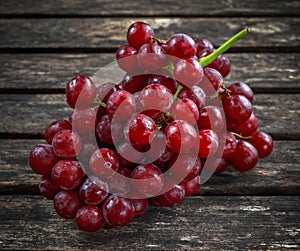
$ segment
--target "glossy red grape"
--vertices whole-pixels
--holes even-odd
[[[59,160],[59,159],[55,154],[51,145],[45,144],[37,144],[31,151],[29,157],[29,163],[32,170],[37,174],[49,176],[53,167]]]
[[[182,99],[187,98],[191,100],[197,105],[198,109],[200,109],[205,105],[206,95],[204,91],[198,86],[194,86],[191,88],[184,88],[179,92],[178,97],[178,98]]]
[[[231,157],[234,154],[237,142],[237,141],[234,135],[227,131],[224,136],[225,136],[225,142],[223,151],[222,156],[223,159],[227,159]]]
[[[135,168],[131,174],[131,185],[135,191],[144,196],[148,197],[152,197],[158,194],[162,190],[164,183],[164,179],[161,171],[158,167],[153,164],[141,164]]]
[[[53,137],[54,137],[56,133],[64,129],[66,129],[71,130],[72,128],[70,124],[67,120],[58,120],[49,124],[45,131],[44,136],[44,137],[48,144],[52,144]]]
[[[196,46],[194,40],[189,36],[185,34],[175,34],[169,39],[167,47],[167,54],[179,58],[184,58],[182,59],[194,57],[196,53]]]
[[[81,134],[87,134],[93,132],[95,129],[96,118],[96,114],[92,109],[88,108],[89,109],[77,109],[73,110],[73,112],[71,116],[72,126],[73,131],[78,133]]]
[[[216,94],[220,87],[223,83],[223,78],[221,74],[216,70],[212,68],[204,68],[203,73],[204,71],[204,76],[199,84],[199,85],[205,92],[207,96]]]
[[[89,232],[95,232],[99,230],[103,227],[104,223],[104,219],[101,211],[98,207],[90,205],[85,205],[79,209],[76,215],[76,223],[79,228],[84,231]]]
[[[147,72],[152,72],[156,71],[160,69],[168,64],[165,53],[161,46],[157,44],[153,43],[150,42],[141,46],[138,51],[138,56],[137,54],[138,62],[140,68]]]
[[[271,153],[273,149],[273,141],[272,137],[268,134],[264,132],[259,131],[257,132],[253,132],[255,133],[251,134],[251,138],[249,141],[257,150],[260,159],[266,157],[271,154]]]
[[[173,96],[170,90],[165,87],[165,86],[158,84],[152,84],[147,86],[139,93],[138,98],[138,106],[141,112],[151,117],[155,117],[156,116],[161,112],[168,112],[173,102]]]
[[[208,156],[212,156],[217,152],[219,144],[217,135],[213,130],[207,129],[203,129],[199,131],[199,145],[198,156],[201,158],[207,158]]]
[[[75,109],[75,105],[78,108],[85,108],[89,107],[92,103],[96,96],[96,88],[93,82],[89,77],[85,76],[79,76],[75,77],[69,81],[66,87],[66,94],[67,102],[71,108]]]
[[[114,83],[110,82],[106,82],[106,83],[100,85],[97,89],[97,96],[102,102],[106,103],[108,99],[112,93],[118,90],[120,90],[120,87]]]
[[[220,108],[219,108],[215,106],[205,106],[199,110],[199,114],[200,113],[197,125],[198,125],[198,129],[211,129],[218,133],[223,131],[222,130],[224,129],[225,125],[225,119],[221,112]]]
[[[109,224],[113,226],[124,226],[130,223],[134,216],[134,210],[132,204],[129,199],[124,198],[113,195],[110,195],[106,200],[103,205],[102,210],[105,221]]]
[[[236,169],[240,171],[247,171],[251,169],[255,166],[258,161],[259,158],[258,153],[255,147],[251,144],[250,143],[243,140],[241,140],[236,144],[236,149],[234,155],[230,158],[229,159],[230,164]]]
[[[107,114],[99,118],[98,123],[96,127],[96,134],[99,140],[104,143],[110,145],[114,144],[113,143],[111,128],[112,126],[112,120],[111,116]]]
[[[252,107],[251,103],[245,96],[239,95],[232,95],[222,100],[223,107],[226,117],[230,123],[242,123],[248,120],[250,117],[252,113]]]
[[[96,127],[96,135],[99,140],[103,143],[110,145],[118,143],[123,137],[124,133],[124,127],[123,122],[119,121],[114,121],[112,124],[112,117],[107,114],[99,118],[98,123]]]
[[[42,176],[39,183],[38,187],[41,194],[42,195],[47,199],[50,200],[52,200],[56,194],[60,191],[60,189],[59,185],[52,181],[50,177],[46,176]]]
[[[164,86],[170,90],[172,94],[175,94],[177,90],[178,86],[178,84],[174,78],[174,77],[168,75],[169,73],[167,72],[161,71],[156,74],[150,74],[150,76],[148,78],[148,84],[159,84]]]
[[[219,57],[218,55],[219,62],[220,62],[218,66],[217,68],[216,66],[216,70],[218,70],[221,74],[224,78],[225,77],[229,74],[230,70],[230,61],[226,56],[222,55],[220,55]]]
[[[149,199],[130,199],[131,202],[134,210],[134,216],[135,218],[139,217],[145,213],[149,205],[148,200]]]
[[[180,153],[182,151],[187,152],[193,149],[197,143],[197,135],[196,131],[192,125],[187,122],[183,120],[175,120],[168,125],[165,130],[166,142],[167,146],[173,151],[176,153]]]
[[[164,197],[174,205],[179,203],[184,199],[185,195],[185,190],[183,186],[179,185],[175,185],[173,188],[163,194]]]
[[[213,48],[208,47],[207,48],[203,48],[202,50],[196,52],[196,57],[199,59],[203,57],[207,56],[214,52],[216,50],[212,47]],[[210,64],[208,64],[210,65],[206,67],[214,68],[217,65],[219,64],[219,60],[217,59],[216,59]]]
[[[195,40],[196,50],[196,52],[197,54],[201,52],[205,49],[209,49],[208,48],[212,49],[214,48],[211,42],[208,40],[204,38],[199,38]]]
[[[137,114],[128,120],[128,121],[125,127],[125,135],[130,142],[135,146],[145,146],[151,143],[156,133],[156,128],[154,120],[149,117],[149,116],[142,114]]]
[[[78,188],[84,180],[85,174],[81,165],[80,162],[73,160],[60,160],[60,161],[56,163],[52,170],[51,177],[51,178],[55,183],[59,185],[61,189],[69,190]]]
[[[78,134],[77,133],[70,130],[60,130],[54,137],[52,143],[54,153],[59,157],[64,158],[73,158],[80,152],[82,144],[81,140]]]
[[[92,155],[90,161],[90,169],[94,175],[100,178],[101,179],[106,179],[113,176],[118,168],[119,166],[119,162],[117,154],[113,151],[109,149],[105,148],[103,148],[96,150]]]
[[[147,43],[150,42],[151,38],[155,35],[154,31],[150,25],[146,23],[142,22],[135,22],[129,26],[127,33],[127,40],[129,44],[137,49],[139,49],[142,45]]]
[[[176,80],[176,81],[180,83],[180,85],[190,88],[195,85],[199,84],[203,77],[204,73],[203,74],[203,69],[198,60],[194,58],[189,58],[185,59],[182,59],[178,61],[174,67],[174,76]]]
[[[191,100],[187,98],[183,98],[185,99],[177,99],[173,104],[170,110],[170,115],[176,120],[184,120],[192,125],[196,124],[198,119],[199,119],[199,111],[197,105]]]
[[[199,191],[200,187],[200,177],[198,176],[197,175],[194,179],[190,180],[185,180],[180,183],[180,185],[184,188],[185,192],[185,196],[191,196],[195,194]]]
[[[142,74],[140,75],[125,75],[122,81],[121,82],[122,89],[133,94],[140,91],[147,86],[148,82],[148,77],[146,74]]]
[[[118,65],[118,66],[126,72],[135,72],[139,70],[139,67],[137,57],[138,50],[135,48],[129,45],[124,45],[120,47],[119,47],[116,53],[116,57]]]
[[[258,127],[258,120],[252,111],[252,113],[250,117],[249,118],[246,122],[238,124],[227,123],[227,129],[240,135],[245,136],[249,136],[256,131],[257,131]]]
[[[165,194],[161,194],[161,195],[154,197],[151,198],[150,201],[152,205],[164,207],[171,207],[175,205],[175,204],[168,200],[164,195]]]
[[[96,125],[100,117],[106,115],[107,113],[107,112],[106,108],[102,106],[98,106],[96,110],[95,109],[96,113]]]
[[[92,178],[87,178],[82,184],[79,190],[79,193],[81,200],[87,204],[94,205],[98,205],[104,201],[108,196],[109,187],[107,183],[95,177],[90,177]]]
[[[58,215],[59,215],[64,218],[70,219],[75,218],[77,212],[82,205],[83,207],[83,202],[81,201],[79,196],[78,194],[78,190],[62,190],[56,194],[53,201],[54,203],[54,207]]]
[[[220,159],[215,170],[215,173],[219,174],[220,173],[224,172],[227,168],[229,164],[228,160],[224,159]]]
[[[185,178],[185,180],[191,180],[200,175],[202,169],[201,162],[199,158],[197,158],[192,168],[189,172],[188,174]]]
[[[245,83],[243,82],[236,82],[238,83],[231,84],[227,89],[231,91],[231,95],[240,95],[245,96],[252,104],[254,96],[252,89]]]
[[[108,99],[106,104],[107,106],[106,108],[108,113],[112,116],[115,114],[114,119],[118,121],[127,119],[129,117],[133,114],[136,108],[135,103],[134,96],[133,98],[132,94],[124,90],[118,90],[114,92],[113,92]]]

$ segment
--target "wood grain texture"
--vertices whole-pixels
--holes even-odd
[[[41,134],[48,124],[55,120],[64,119],[68,119],[71,110],[67,105],[65,99],[65,95],[61,94],[46,95],[38,94],[29,94],[19,95],[7,94],[9,95],[1,94],[0,99],[1,108],[0,113],[0,133],[2,137],[6,134],[24,134],[31,135]],[[259,94],[255,96],[254,107],[255,114],[259,118],[261,130],[272,134],[277,139],[300,139],[299,125],[300,121],[299,96],[298,94]]]
[[[171,208],[162,208],[150,207],[142,217],[134,220],[126,227],[100,231],[96,233],[86,233],[78,230],[73,220],[62,219],[55,214],[51,201],[45,200],[38,196],[0,196],[0,227],[1,244],[4,249],[41,250],[169,250],[276,250],[299,249],[300,235],[299,237],[300,212],[299,207],[300,197],[217,197],[196,197],[186,198],[181,204]]]
[[[1,0],[0,15],[7,15],[24,14],[31,15],[38,14],[39,16],[56,15],[60,16],[73,15],[120,16],[206,16],[233,16],[237,15],[242,16],[288,15],[298,15],[300,9],[299,2],[295,0],[289,1],[282,1],[254,0],[250,2],[223,0],[224,1],[211,0],[191,1],[193,0],[177,1],[172,1],[172,4],[168,1],[154,0],[141,2],[132,0],[126,1],[116,0],[112,1],[108,0],[91,0],[85,3],[83,8],[81,0],[52,0],[51,2],[44,0],[37,1],[33,0]]]
[[[209,179],[206,183],[204,183],[199,191],[201,195],[299,195],[300,187],[299,179],[300,179],[299,167],[300,159],[300,141],[275,141],[275,145],[273,153],[269,157],[260,160],[256,167],[249,172],[241,173],[230,167],[223,174],[215,175]],[[28,161],[29,153],[36,144],[45,142],[41,140],[10,140],[0,140],[0,194],[11,194],[15,193],[34,194],[38,194],[37,186],[40,176],[34,174],[30,168]]]
[[[0,19],[0,48],[79,48],[114,49],[125,43],[127,28],[135,20],[127,18],[67,18],[59,19],[55,18],[39,19]],[[252,31],[245,39],[234,46],[234,48],[241,48],[250,47],[255,51],[268,48],[275,52],[277,47],[293,47],[295,51],[300,46],[300,37],[297,31],[300,24],[300,19],[296,18],[221,18],[146,18],[142,20],[151,24],[156,31],[156,37],[168,39],[172,34],[181,32],[186,33],[195,38],[200,37],[204,37],[212,41],[214,44],[219,45],[244,27],[250,26]]]
[[[2,70],[0,73],[0,91],[4,92],[63,92],[67,81],[75,75],[83,74],[91,76],[97,72],[102,67],[107,65],[115,60],[115,53],[91,54],[2,54],[0,58],[0,65],[2,65]],[[235,54],[230,53],[226,55],[231,59],[231,72],[225,80],[227,84],[240,81],[248,83],[255,92],[299,92],[300,88],[299,84],[300,80],[299,71],[300,63],[300,54],[288,53],[241,53]]]

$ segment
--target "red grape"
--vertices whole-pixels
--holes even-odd
[[[66,94],[67,102],[71,108],[75,108],[75,106],[78,108],[85,108],[89,107],[92,103],[96,96],[96,88],[93,82],[89,77],[85,76],[77,76],[69,81],[66,88]]]
[[[54,137],[56,133],[64,129],[66,129],[71,130],[72,128],[70,124],[67,120],[57,120],[48,125],[44,134],[45,140],[46,140],[48,144],[52,144],[53,137]]]
[[[103,148],[96,150],[92,155],[90,161],[90,169],[94,175],[95,175],[101,179],[106,179],[113,176],[118,168],[119,166],[119,162],[118,157],[115,152],[109,149],[105,148]]]
[[[162,190],[164,183],[164,179],[161,171],[158,167],[153,164],[144,164],[136,167],[131,174],[131,184],[134,190],[139,192],[142,196],[151,197],[157,195]]]
[[[31,150],[29,158],[29,162],[30,166],[35,173],[47,176],[51,174],[51,171],[53,167],[59,160],[59,159],[55,154],[51,145],[45,144],[38,144]]]
[[[250,101],[245,97],[241,95],[234,95],[232,96],[226,97],[226,98],[222,100],[223,107],[226,117],[230,123],[242,123],[248,120],[250,117],[252,113],[252,106]]]
[[[59,185],[61,189],[69,190],[78,188],[84,180],[85,174],[82,167],[80,162],[73,160],[61,160],[52,168],[51,178],[55,183]]]
[[[135,146],[145,146],[151,143],[156,133],[156,129],[155,122],[149,116],[142,114],[137,114],[128,120],[128,121],[125,127],[125,137]]]
[[[76,223],[79,228],[84,231],[91,232],[95,232],[99,230],[103,227],[104,223],[104,221],[101,210],[98,207],[90,205],[85,205],[79,209],[76,215]]]
[[[124,120],[131,116],[134,112],[136,108],[135,103],[134,96],[133,98],[132,94],[124,90],[117,90],[111,94],[107,101],[107,107],[106,107],[108,114],[113,115],[111,116],[115,115],[114,118],[115,119],[119,121]]]
[[[153,30],[151,26],[149,24],[142,22],[135,22],[129,26],[127,33],[127,40],[129,44],[137,49],[139,49],[142,45],[147,43],[150,42],[151,38],[155,35]]]
[[[179,153],[182,151],[187,152],[193,149],[197,143],[197,135],[196,131],[192,125],[187,122],[183,120],[175,120],[169,124],[165,130],[166,142],[167,146],[172,150],[177,153]]]
[[[62,190],[56,194],[53,201],[54,203],[54,207],[58,215],[59,215],[64,218],[70,219],[75,218],[76,214],[79,209],[83,204],[78,194],[78,190]]]
[[[130,223],[134,216],[134,210],[132,204],[129,199],[124,198],[113,195],[112,195],[107,198],[102,207],[102,210],[104,218],[107,223],[112,226],[124,226]]]
[[[230,158],[229,159],[230,164],[236,169],[240,171],[247,171],[253,168],[256,164],[259,158],[258,153],[255,147],[251,144],[250,143],[243,140],[241,140],[236,144],[236,149],[234,155]]]
[[[167,49],[167,54],[179,58],[184,58],[182,59],[194,57],[196,53],[196,46],[194,40],[189,36],[185,34],[175,34],[169,39]]]
[[[78,134],[77,133],[70,130],[60,130],[54,137],[52,143],[54,153],[59,157],[64,158],[73,158],[80,152],[82,144],[81,140]]]
[[[263,158],[266,157],[271,154],[271,153],[273,149],[273,141],[272,137],[268,134],[263,132],[253,132],[255,133],[251,134],[251,139],[248,141],[257,149],[259,157],[259,158]]]

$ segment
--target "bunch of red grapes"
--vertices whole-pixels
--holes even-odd
[[[127,34],[128,45],[121,46],[116,53],[118,66],[127,73],[119,83],[108,82],[97,87],[91,78],[84,76],[78,76],[70,80],[66,87],[67,104],[73,109],[68,120],[56,120],[47,127],[44,135],[47,143],[35,146],[30,153],[29,161],[32,169],[35,173],[42,175],[39,185],[39,190],[43,196],[54,201],[54,208],[60,216],[70,219],[74,218],[80,229],[91,232],[101,229],[128,225],[133,218],[141,216],[150,204],[170,207],[181,202],[185,197],[198,193],[202,173],[220,173],[230,165],[241,172],[252,169],[260,159],[268,156],[274,147],[271,136],[258,130],[258,121],[252,110],[253,93],[249,86],[242,82],[232,84],[226,88],[223,80],[230,71],[230,64],[228,58],[218,52],[207,39],[193,39],[185,34],[175,34],[165,41],[156,38],[151,26],[142,22],[135,22],[129,28]]]

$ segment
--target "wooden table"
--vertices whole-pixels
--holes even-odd
[[[299,101],[300,85],[299,70],[300,53],[299,17],[300,9],[298,0],[284,1],[254,0],[250,2],[225,0],[179,1],[154,1],[143,3],[132,0],[126,1],[92,0],[85,3],[78,0],[2,0],[0,7],[0,107],[0,249],[39,249],[146,250],[273,250],[300,249],[300,200],[299,195],[300,181],[299,168],[300,152],[300,108]],[[39,194],[37,188],[39,177],[32,172],[28,164],[28,155],[31,148],[42,140],[42,131],[52,121],[67,117],[70,111],[65,103],[64,88],[68,79],[78,74],[92,75],[101,67],[112,61],[117,47],[125,43],[125,36],[128,25],[137,19],[147,21],[156,29],[159,37],[166,38],[174,33],[183,32],[195,37],[207,37],[217,46],[243,27],[250,26],[253,30],[245,39],[234,46],[227,54],[231,61],[232,70],[225,82],[244,81],[250,85],[255,93],[254,109],[260,121],[260,129],[273,135],[276,148],[271,156],[260,161],[256,168],[246,173],[239,173],[231,169],[220,175],[216,175],[203,185],[198,195],[185,199],[183,203],[173,208],[161,208],[151,207],[143,217],[135,220],[128,227],[90,234],[79,231],[73,221],[64,220],[57,216],[50,201],[43,199]]]

